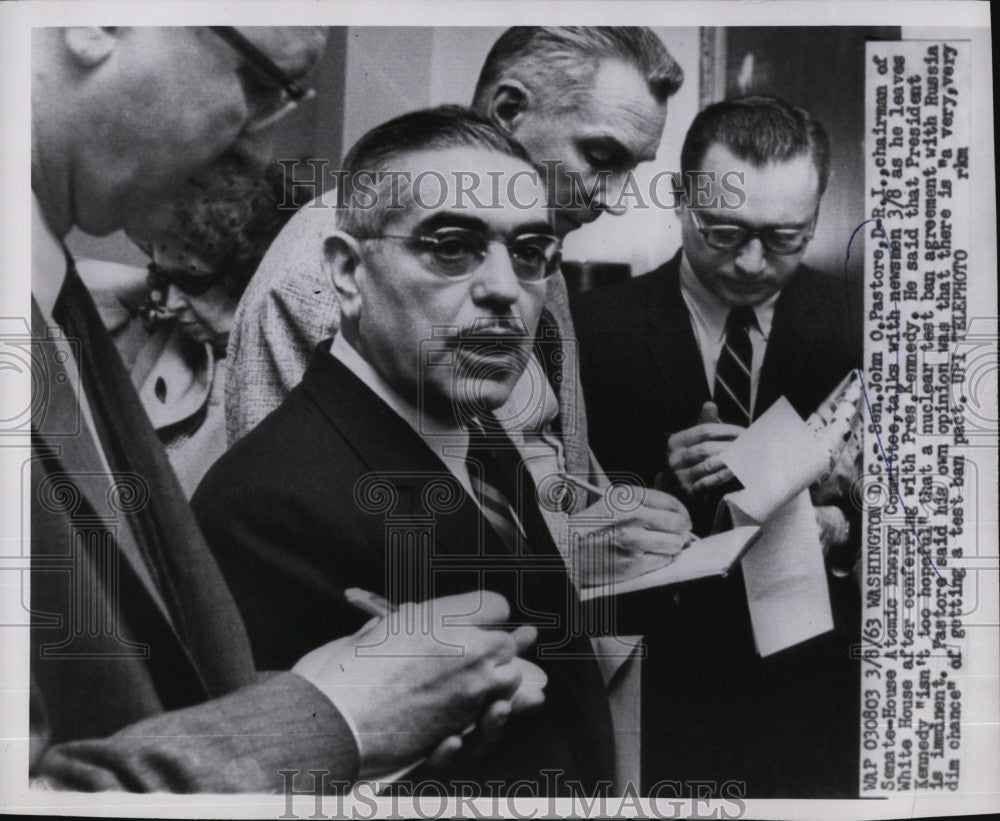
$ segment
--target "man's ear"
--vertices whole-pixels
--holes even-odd
[[[322,266],[337,293],[343,317],[356,319],[360,313],[361,299],[358,278],[359,271],[364,265],[357,240],[344,232],[338,231],[324,239]]]
[[[672,191],[674,199],[675,209],[677,217],[681,218],[686,215],[689,204],[689,198],[684,185],[684,180],[682,172],[678,171],[672,173]]]
[[[115,27],[70,27],[63,30],[63,40],[68,51],[76,63],[85,68],[91,68],[97,66],[109,57],[118,44],[120,30]]]
[[[494,91],[490,103],[488,115],[493,122],[510,134],[514,134],[531,102],[531,93],[523,83],[514,79],[504,79],[499,82]]]

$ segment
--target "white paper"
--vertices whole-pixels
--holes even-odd
[[[750,522],[733,521],[737,525],[745,523],[760,524],[818,477],[827,466],[827,453],[820,440],[799,416],[785,397],[781,397],[721,454],[722,460],[744,486],[743,490],[727,495],[726,500],[748,516]]]
[[[634,578],[580,590],[580,599],[584,601],[657,587],[666,586],[709,576],[724,575],[760,533],[760,527],[741,527],[698,540],[681,552],[671,564]]]
[[[745,488],[725,497],[723,504],[727,504],[734,526],[762,526],[759,540],[741,561],[756,647],[761,656],[773,654],[834,628],[819,531],[808,490],[809,485],[822,474],[828,462],[825,447],[783,396],[730,445],[721,457]]]
[[[744,580],[756,647],[761,656],[767,656],[831,630],[833,622],[819,532],[808,490],[803,490],[789,502],[785,504],[764,524],[759,539],[742,560]]]

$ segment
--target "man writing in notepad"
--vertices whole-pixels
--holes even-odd
[[[588,635],[581,633],[573,557],[562,554],[548,519],[567,491],[549,484],[563,473],[560,448],[535,433],[550,374],[546,371],[513,416],[502,415],[531,359],[557,368],[545,345],[559,345],[544,307],[548,280],[558,269],[560,239],[553,234],[543,185],[523,149],[489,121],[463,108],[441,107],[402,116],[368,132],[347,155],[338,230],[326,239],[323,261],[343,308],[341,334],[318,347],[301,383],[271,415],[239,442],[210,470],[191,503],[244,611],[258,664],[284,664],[320,636],[332,638],[351,628],[352,613],[343,606],[344,589],[359,585],[394,600],[477,590],[500,592],[513,603],[514,620],[538,625],[539,653],[530,657],[548,674],[544,705],[531,717],[515,718],[483,760],[463,759],[446,777],[499,784],[503,793],[529,778],[540,792],[566,790],[536,781],[542,769],[555,769],[590,793],[617,774],[620,752],[605,678]],[[649,492],[643,516],[659,525],[655,560],[662,565],[682,548],[691,524],[681,505],[664,493]],[[396,208],[386,185],[374,207],[364,208],[352,186],[374,172],[376,179],[403,179]],[[459,169],[478,180],[467,200],[453,189],[441,198],[417,180],[453,181]],[[609,528],[608,515],[590,527]],[[489,185],[499,179],[497,201]],[[475,200],[495,207],[469,208]]]
[[[857,296],[846,282],[801,265],[815,228],[830,171],[828,139],[822,125],[806,111],[773,97],[753,97],[713,104],[696,116],[682,148],[681,252],[658,269],[621,285],[585,293],[573,304],[592,445],[605,469],[634,471],[648,484],[660,480],[687,504],[699,533],[710,531],[722,492],[732,489],[732,475],[720,458],[726,447],[783,394],[803,417],[811,413],[861,360]],[[645,769],[656,777],[731,778],[745,781],[749,796],[856,795],[855,665],[850,662],[844,633],[831,634],[763,660],[756,655],[742,580],[737,576],[681,592],[670,623],[649,637],[648,677],[644,683]],[[833,574],[851,569],[853,549],[827,558],[833,609],[857,614],[856,590],[839,591],[853,582]],[[839,508],[824,509],[838,541],[845,541],[847,520]],[[837,607],[841,592],[854,603]]]

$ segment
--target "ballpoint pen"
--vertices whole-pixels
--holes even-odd
[[[568,473],[563,473],[562,476],[565,480],[583,489],[595,494],[599,497],[604,497],[606,492],[607,488],[602,488],[575,475]],[[686,548],[691,544],[700,540],[695,534],[689,533],[687,538],[683,547]]]
[[[349,588],[344,591],[344,597],[349,603],[368,614],[377,617],[386,617],[392,613],[397,612],[398,608],[393,605],[385,598],[375,593],[358,588]]]

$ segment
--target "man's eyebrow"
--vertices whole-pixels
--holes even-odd
[[[752,230],[783,229],[800,230],[809,226],[814,221],[812,217],[802,222],[751,224],[736,218],[705,212],[699,212],[699,217],[717,227],[734,226]]]
[[[644,152],[636,154],[620,139],[612,133],[602,131],[585,135],[580,139],[585,145],[589,143],[593,145],[599,144],[604,149],[613,154],[612,160],[618,164],[633,167],[641,163],[656,160],[658,145],[654,145]]]
[[[431,215],[418,223],[413,230],[413,234],[425,231],[431,231],[443,227],[462,227],[472,230],[485,231],[488,227],[483,220],[469,214],[450,211],[442,211]]]
[[[490,233],[490,227],[485,221],[477,217],[467,214],[448,211],[443,211],[429,216],[417,224],[412,230],[413,235],[448,227],[459,227],[477,231],[481,233]],[[549,222],[542,220],[537,220],[516,226],[510,235],[515,236],[532,233],[548,234],[552,232],[552,227]]]
[[[549,222],[541,220],[519,225],[511,232],[513,236],[528,234],[552,234],[552,226]]]

